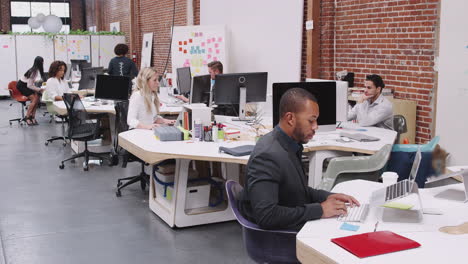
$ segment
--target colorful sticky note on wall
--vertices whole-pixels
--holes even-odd
[[[177,42],[180,44],[178,45],[182,45],[182,41]]]
[[[219,54],[220,52],[220,50],[218,49],[216,49],[216,54]]]
[[[181,51],[183,51],[182,47],[179,47],[179,51],[183,52]]]
[[[199,36],[202,37],[203,36],[203,32],[199,32]]]
[[[219,46],[219,44],[217,42],[215,45],[215,48],[218,48]]]
[[[188,53],[187,52],[186,48],[185,50],[184,48],[184,54]]]
[[[195,35],[195,33],[193,32],[191,32],[191,36],[194,37]]]
[[[209,40],[208,38],[207,43],[210,44],[211,42],[210,38]]]
[[[202,42],[201,45],[203,47],[205,47],[205,42]]]
[[[3,45],[3,48],[8,48],[10,46],[6,45]]]
[[[205,60],[203,60],[203,65],[206,65],[207,63],[207,61]]]
[[[209,54],[207,55],[207,59],[211,59],[212,56]]]
[[[218,37],[218,42],[222,42],[223,38],[222,37]]]
[[[198,32],[195,32],[194,36],[197,37],[199,36]]]
[[[213,57],[214,62],[215,61],[218,61],[218,58],[217,57]]]
[[[203,54],[205,54],[205,49],[202,49],[201,52]]]
[[[212,42],[215,42],[216,40],[214,36],[212,39]]]
[[[212,51],[212,48],[208,48],[208,53],[212,53],[213,49]]]
[[[192,39],[189,39],[189,43],[192,43]]]
[[[187,40],[186,42],[185,40],[183,45],[187,45]]]

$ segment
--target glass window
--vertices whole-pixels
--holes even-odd
[[[13,24],[12,27],[12,32],[16,32],[20,33],[27,32],[31,32],[31,28],[26,24]]]
[[[51,14],[55,15],[59,17],[70,17],[69,12],[69,3],[51,3]]]
[[[33,32],[45,32],[44,28],[42,26],[36,29],[32,29]]]
[[[12,1],[11,4],[11,16],[16,17],[30,17],[31,15],[30,6],[30,2],[18,2]]]
[[[31,2],[31,12],[33,17],[40,13],[41,13],[47,16],[48,15],[50,14],[50,3],[46,2]]]

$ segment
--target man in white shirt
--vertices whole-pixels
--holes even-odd
[[[366,76],[365,86],[366,90],[364,94],[359,98],[356,104],[348,113],[348,121],[357,120],[360,126],[374,126],[393,130],[393,106],[391,102],[382,95],[382,89],[386,86],[380,76],[374,74]]]

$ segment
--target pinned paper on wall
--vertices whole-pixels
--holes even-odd
[[[221,37],[219,37],[218,40],[218,42],[222,42],[223,38]]]
[[[220,52],[220,50],[218,48],[216,51],[216,54],[219,54]]]
[[[180,44],[178,45],[182,45],[182,41],[177,42]]]
[[[203,47],[205,47],[205,42],[202,42],[201,45]]]
[[[184,49],[184,54],[188,53],[186,52],[188,51]]]
[[[218,58],[217,57],[213,57],[213,61],[218,61]]]
[[[214,48],[218,48],[219,46],[219,44],[217,42],[214,46],[216,47]]]
[[[85,55],[84,58],[85,60],[89,60],[91,58],[87,55]]]
[[[187,40],[186,42],[185,40],[183,45],[187,45]]]
[[[199,36],[202,37],[203,37],[203,32],[199,32]]]
[[[208,53],[212,53],[213,52],[212,48],[208,48]]]
[[[216,40],[216,38],[214,36],[211,40],[213,41],[211,42],[215,42]]]
[[[197,37],[199,36],[199,33],[197,32],[195,32],[194,36]]]
[[[4,47],[5,49],[9,47],[8,45],[3,45],[3,49]]]
[[[210,38],[209,40],[208,38],[207,43],[210,44],[211,42]]]
[[[209,54],[207,55],[207,59],[211,59],[212,56]]]
[[[179,47],[179,51],[182,52],[183,51],[182,47]]]
[[[193,42],[192,39],[189,39],[189,43],[192,43]]]

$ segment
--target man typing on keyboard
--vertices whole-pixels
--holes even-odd
[[[315,97],[304,89],[294,88],[289,90],[281,97],[279,109],[280,113],[280,121],[273,131],[262,137],[258,142],[250,157],[247,167],[247,174],[246,185],[238,198],[238,206],[240,211],[245,218],[257,224],[263,229],[280,229],[299,230],[307,221],[322,218],[333,217],[348,213],[346,203],[352,206],[360,204],[354,197],[343,194],[336,194],[321,190],[317,190],[307,186],[307,180],[301,162],[302,153],[304,144],[311,140],[318,128],[317,121],[319,114],[319,107]]]

